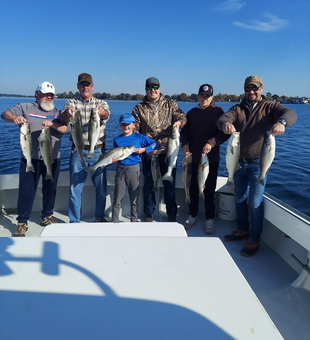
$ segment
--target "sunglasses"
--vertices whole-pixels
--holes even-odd
[[[145,88],[149,91],[153,90],[151,89],[158,90],[159,88],[159,86],[158,85],[154,85],[152,86],[148,86]]]
[[[253,86],[255,87],[245,87],[244,90],[245,92],[249,92],[254,91],[255,92],[259,90],[261,88],[257,86]]]

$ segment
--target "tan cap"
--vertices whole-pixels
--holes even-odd
[[[245,81],[244,86],[245,87],[250,84],[251,84],[255,85],[259,87],[263,85],[262,80],[258,75],[254,75],[247,77]]]

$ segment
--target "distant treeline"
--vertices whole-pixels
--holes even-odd
[[[104,92],[103,93],[97,92],[92,95],[98,99],[111,100],[134,101],[142,101],[145,96],[142,94],[138,94],[132,95],[128,93],[123,93],[116,95]],[[231,94],[220,94],[214,95],[214,102],[240,102],[244,98],[244,94],[239,95],[239,96]],[[185,102],[198,102],[198,95],[193,93],[190,96],[184,93],[180,93],[182,94],[165,95],[165,98],[170,98],[176,101]],[[295,97],[279,96],[276,94],[272,94],[268,91],[265,96],[269,100],[280,102],[291,103],[295,102],[300,99],[305,98]],[[66,99],[77,97],[79,96],[79,92],[75,92],[69,91],[68,93],[66,92],[56,94],[57,98]],[[33,97],[35,96],[30,96],[11,94],[0,94],[0,97]]]

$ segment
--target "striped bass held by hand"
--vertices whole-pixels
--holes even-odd
[[[153,182],[153,190],[156,190],[157,188],[157,184],[160,177],[160,165],[157,151],[152,154],[151,163],[151,167]]]
[[[40,150],[44,163],[46,167],[46,175],[45,180],[49,179],[53,181],[52,166],[54,162],[52,155],[53,150],[52,145],[51,135],[50,128],[48,127],[43,127],[41,133],[39,137],[39,141]]]
[[[234,174],[236,170],[237,170],[239,166],[240,150],[240,132],[233,132],[229,139],[226,150],[226,168],[228,172],[228,175],[227,186],[233,186],[234,188]]]
[[[132,154],[135,150],[135,148],[132,144],[131,146],[127,146],[117,147],[104,154],[101,155],[98,160],[95,164],[89,167],[85,168],[86,171],[92,174],[95,172],[98,167],[105,167],[110,164],[111,164],[113,159],[122,160],[126,158]]]
[[[186,197],[186,201],[190,203],[190,195],[189,191],[191,183],[192,169],[192,152],[184,157],[182,164],[182,176],[185,192]]]
[[[34,168],[32,164],[32,140],[30,126],[28,122],[24,122],[20,127],[20,143],[22,152],[25,158],[27,163],[26,168],[26,172],[30,171],[34,173],[35,172]]]
[[[83,151],[84,147],[83,138],[82,134],[83,132],[82,118],[79,110],[77,110],[73,112],[70,123],[72,127],[72,131],[71,133],[73,141],[74,144],[80,159],[83,167],[86,168],[86,165],[83,156]]]
[[[204,193],[205,185],[209,172],[209,162],[207,154],[203,153],[202,153],[199,165],[198,164],[197,176],[198,182],[199,196],[203,198],[205,198]]]
[[[256,184],[261,183],[259,184],[264,185],[266,172],[268,171],[272,163],[275,156],[275,149],[276,145],[275,138],[272,134],[271,131],[267,131],[265,135],[264,140],[263,146],[261,151],[260,160],[260,164],[259,162],[261,172],[259,177],[256,182]]]
[[[97,108],[93,109],[92,110],[88,127],[88,139],[90,144],[90,148],[88,154],[87,152],[86,157],[91,157],[95,159],[95,155],[94,150],[98,142],[99,135],[100,131],[100,118],[98,112],[99,111]]]
[[[180,145],[179,138],[179,132],[177,128],[173,127],[170,135],[168,139],[167,151],[166,156],[166,163],[168,167],[167,173],[163,176],[162,180],[167,180],[173,183],[172,171],[176,166],[179,149],[179,143]]]

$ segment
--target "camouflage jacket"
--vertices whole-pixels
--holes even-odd
[[[135,131],[161,143],[161,148],[156,152],[161,153],[166,153],[168,138],[171,132],[173,124],[179,120],[181,123],[181,129],[186,123],[186,118],[184,112],[179,107],[175,101],[171,99],[165,99],[161,93],[159,100],[154,103],[149,102],[145,95],[143,102],[137,104],[134,108],[132,112],[136,122]]]

